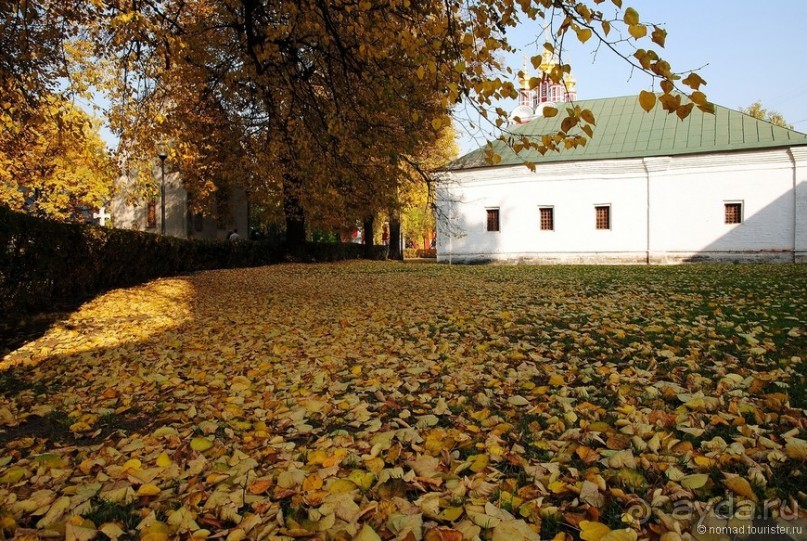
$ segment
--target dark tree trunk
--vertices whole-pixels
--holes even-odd
[[[367,259],[373,259],[374,235],[374,229],[373,231],[374,219],[373,215],[365,218],[363,225],[363,240],[365,248],[364,251],[364,257]]]
[[[283,186],[284,190],[283,197],[284,210],[286,226],[286,240],[288,248],[292,251],[303,246],[306,239],[306,234],[305,213],[300,201],[299,195],[299,191],[301,187],[301,181],[297,178],[286,176],[283,181]]]
[[[403,248],[401,245],[401,223],[400,218],[397,214],[397,212],[392,212],[390,219],[389,232],[390,236],[389,241],[389,251],[388,258],[394,260],[403,260]]]

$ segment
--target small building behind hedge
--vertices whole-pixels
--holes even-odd
[[[208,217],[190,212],[189,192],[184,188],[179,174],[167,172],[165,178],[165,233],[169,236],[188,239],[224,240],[229,232],[237,228],[241,238],[247,238],[249,225],[248,217],[249,207],[246,191],[237,187],[229,189],[227,194],[222,193],[217,217]],[[158,197],[154,199],[132,198],[128,191],[129,181],[127,177],[122,177],[118,180],[110,211],[113,226],[118,228],[157,233],[161,233],[161,203]],[[160,178],[159,168],[154,178]]]
[[[485,146],[449,164],[447,178],[438,191],[438,261],[445,262],[672,263],[694,261],[807,261],[807,136],[720,106],[712,116],[695,109],[684,122],[658,108],[645,114],[635,96],[577,102],[594,113],[597,122],[593,138],[585,146],[542,155],[535,151],[514,152],[501,141],[493,143],[493,150],[501,156],[501,162],[494,167],[485,162]],[[564,114],[551,118],[540,116],[513,129],[517,137],[557,133]],[[538,164],[534,172],[523,165],[526,160]]]

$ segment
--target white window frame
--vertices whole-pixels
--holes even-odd
[[[485,207],[486,218],[485,225],[485,233],[500,233],[502,228],[501,225],[501,208],[498,206],[491,206],[489,207]],[[493,211],[497,211],[497,225],[498,229],[494,230],[489,229],[488,214],[489,211]]]
[[[744,200],[723,200],[723,225],[730,226],[735,226],[743,224],[745,221],[745,207]],[[727,205],[740,205],[740,221],[738,222],[726,223],[726,209]]]
[[[538,226],[539,224],[538,230],[541,232],[554,232],[556,228],[555,217],[554,211],[555,209],[554,205],[539,205],[538,208],[539,211],[538,216]],[[550,210],[552,215],[552,229],[544,229],[542,226],[541,211],[545,209]]]
[[[595,231],[613,231],[613,220],[612,203],[599,203],[594,205],[595,211]],[[597,227],[597,209],[601,207],[608,207],[608,228],[601,228]]]

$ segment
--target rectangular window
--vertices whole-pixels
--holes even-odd
[[[550,231],[554,230],[554,207],[540,207],[540,230]]]
[[[610,217],[610,205],[599,205],[595,206],[596,224],[596,229],[601,230],[607,230],[611,228]]]
[[[743,216],[742,215],[742,203],[738,202],[734,202],[730,203],[725,203],[725,224],[737,224],[742,223]]]
[[[487,231],[492,232],[497,232],[500,230],[499,213],[499,208],[493,209],[486,209],[487,217]]]
[[[147,228],[152,229],[156,228],[157,224],[156,207],[156,200],[152,199],[148,204],[147,211]]]

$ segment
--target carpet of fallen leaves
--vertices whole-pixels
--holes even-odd
[[[39,339],[6,356],[0,365],[0,539],[50,537],[73,539],[262,539],[291,538],[454,541],[461,539],[627,541],[688,539],[694,524],[710,503],[726,500],[769,510],[774,516],[804,517],[807,449],[805,362],[807,266],[557,267],[457,267],[387,263],[348,263],[208,272],[111,292],[94,299]],[[697,512],[679,513],[684,502]]]

